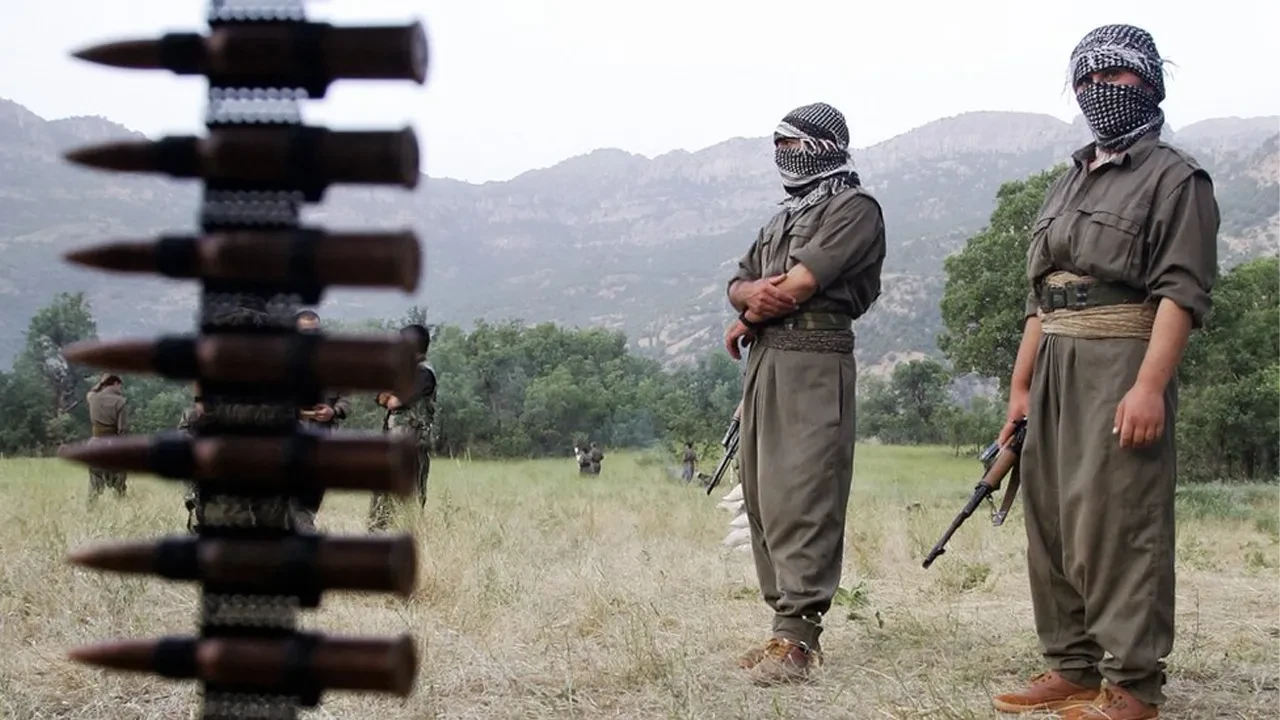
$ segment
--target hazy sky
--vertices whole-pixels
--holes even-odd
[[[808,0],[791,5],[753,0],[330,0],[309,5],[315,19],[378,24],[419,18],[427,27],[432,62],[426,87],[396,83],[338,83],[307,117],[337,127],[397,127],[411,122],[419,131],[427,174],[476,181],[504,179],[600,147],[616,147],[650,156],[679,148],[695,150],[734,136],[766,136],[788,108],[821,99],[840,108],[850,121],[854,146],[865,147],[935,119],[977,109],[1044,112],[1069,121],[1078,111],[1064,87],[1066,61],[1073,46],[1091,27],[1112,22],[1136,23],[1152,32],[1162,55],[1177,64],[1167,82],[1166,115],[1174,128],[1209,117],[1280,114],[1280,3],[1272,0],[1129,0],[1125,2],[1020,0],[897,0],[886,2]],[[203,79],[103,68],[68,57],[72,50],[95,42],[203,28],[204,0],[0,0],[0,96],[19,102],[43,117],[98,114],[150,135],[201,132]]]

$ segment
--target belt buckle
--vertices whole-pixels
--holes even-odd
[[[1050,310],[1065,309],[1067,306],[1066,291],[1065,287],[1051,286],[1048,289],[1047,304]]]

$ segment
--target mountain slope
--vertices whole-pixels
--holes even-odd
[[[429,305],[433,320],[467,324],[479,316],[624,328],[638,350],[678,363],[717,346],[728,314],[723,292],[725,279],[781,198],[768,138],[735,138],[695,152],[675,151],[651,159],[614,149],[599,150],[505,181],[479,185],[429,178],[416,193],[336,187],[306,218],[330,228],[415,226],[424,241],[428,262],[417,302]],[[86,289],[105,335],[191,329],[196,297],[195,284],[84,272],[59,261],[62,251],[110,238],[192,230],[198,201],[197,184],[154,177],[114,175],[76,168],[60,160],[58,153],[68,147],[137,134],[97,117],[47,121],[0,99],[0,365],[8,363],[30,315],[57,291]],[[942,259],[986,223],[999,185],[1051,166],[1088,139],[1085,125],[1029,113],[979,112],[945,118],[853,153],[864,182],[884,206],[889,237],[884,296],[859,325],[859,360],[865,364],[935,349]],[[1195,123],[1167,137],[1195,155],[1214,175],[1223,212],[1223,257],[1227,263],[1276,248],[1277,226],[1277,118],[1226,118]],[[399,315],[410,300],[393,292],[338,291],[327,298],[322,315],[350,318]]]

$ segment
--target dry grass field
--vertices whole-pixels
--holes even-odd
[[[841,601],[828,617],[824,646],[828,662],[810,685],[761,689],[748,684],[733,667],[737,653],[764,637],[771,615],[758,598],[749,557],[722,550],[729,517],[713,498],[670,478],[668,467],[640,455],[610,454],[600,477],[580,479],[571,460],[519,463],[433,462],[429,508],[409,511],[403,520],[420,538],[421,572],[417,593],[409,600],[337,593],[304,619],[306,626],[348,634],[414,634],[422,659],[416,693],[406,700],[336,693],[304,717],[405,720],[415,718],[994,718],[988,694],[1019,683],[1039,670],[1026,582],[1020,509],[1002,529],[975,514],[929,571],[919,562],[967,497],[980,466],[947,450],[864,446],[858,451]],[[184,532],[180,485],[135,475],[125,503],[106,496],[95,514],[86,511],[87,472],[56,460],[0,460],[0,714],[2,720],[188,718],[197,704],[196,685],[76,666],[64,658],[68,647],[97,640],[187,633],[195,627],[196,591],[191,585],[75,569],[63,563],[65,551],[102,539],[137,538]],[[1177,639],[1165,718],[1280,718],[1280,497],[1276,487],[1185,487],[1179,502]],[[367,497],[347,493],[329,497],[318,518],[322,531],[360,533]]]

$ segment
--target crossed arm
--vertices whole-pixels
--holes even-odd
[[[883,238],[883,220],[878,203],[867,195],[835,199],[813,236],[790,253],[791,268],[783,274],[763,277],[756,253],[763,241],[763,234],[740,261],[738,273],[728,286],[728,298],[732,306],[743,315],[728,330],[725,340],[726,349],[734,359],[740,359],[738,340],[751,335],[751,329],[747,323],[754,324],[785,316],[795,311],[816,293],[847,272],[866,262]]]

